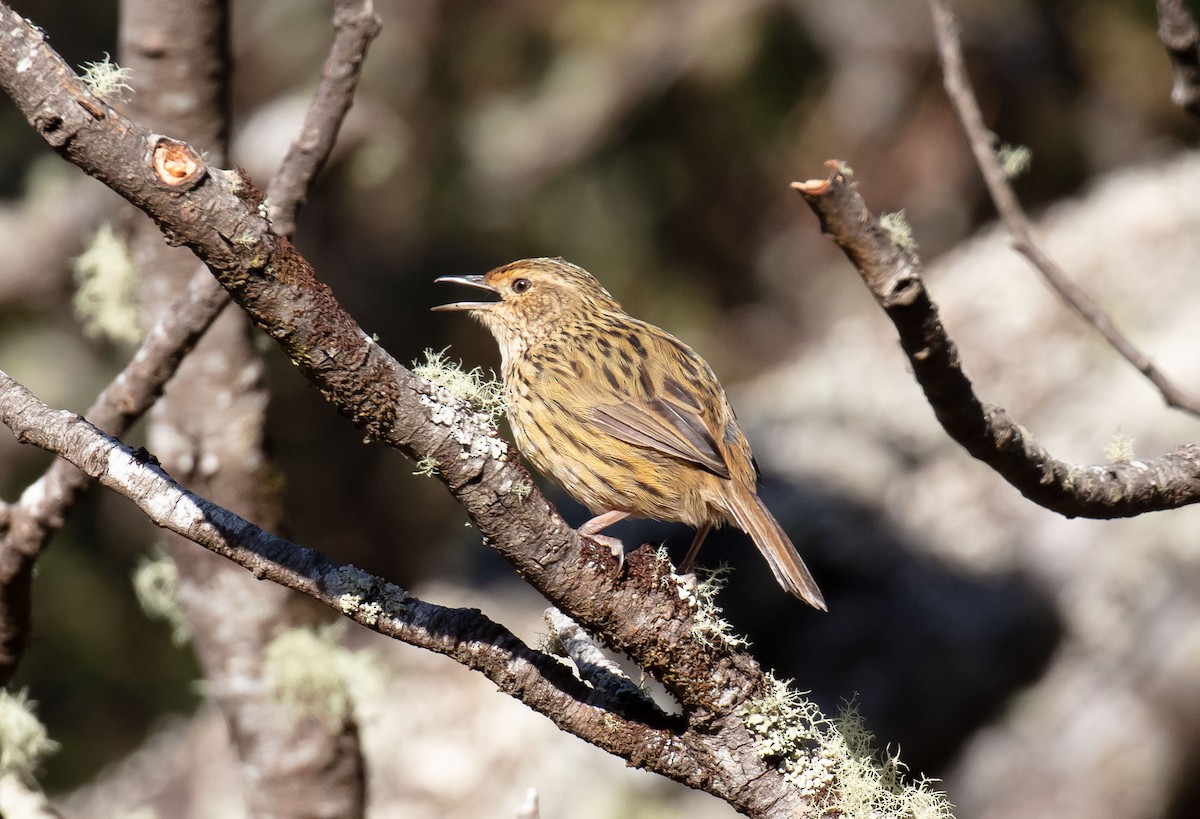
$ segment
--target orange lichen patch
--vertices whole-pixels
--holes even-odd
[[[160,136],[154,142],[152,153],[152,161],[155,173],[161,183],[170,187],[190,187],[197,183],[206,173],[206,165],[198,154],[187,143]]]

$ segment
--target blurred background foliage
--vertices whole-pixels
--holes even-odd
[[[905,210],[927,260],[953,247],[993,217],[955,119],[944,98],[925,3],[804,0],[376,0],[385,28],[368,56],[360,91],[338,149],[303,211],[297,243],[350,312],[402,362],[445,347],[471,366],[494,367],[498,358],[489,335],[460,317],[430,314],[429,307],[456,295],[431,283],[440,274],[481,272],[516,258],[559,254],[592,270],[631,311],[684,337],[710,360],[737,402],[739,385],[779,364],[870,299],[787,183],[824,174],[823,160],[843,158],[859,173],[866,199],[877,211]],[[1156,36],[1153,4],[1110,0],[957,1],[970,72],[989,122],[1006,143],[1030,146],[1034,164],[1017,189],[1030,209],[1068,197],[1105,170],[1170,154],[1196,142],[1197,126],[1169,103],[1170,69]],[[71,788],[139,742],[155,719],[193,707],[196,670],[187,652],[171,647],[168,627],[141,617],[128,580],[135,560],[152,546],[156,533],[123,501],[94,491],[38,567],[33,646],[19,673],[63,750],[49,765],[48,788]],[[287,536],[410,587],[448,577],[483,585],[515,582],[507,568],[483,547],[441,485],[390,450],[369,445],[266,343],[274,396],[270,435],[287,495]],[[53,156],[9,104],[0,101],[0,220],[16,222],[31,200],[59,186],[89,206],[33,284],[3,291],[0,312],[1,365],[53,405],[82,410],[130,351],[84,335],[68,311],[71,263],[97,225],[118,211],[117,200]],[[329,5],[315,0],[234,1],[233,156],[264,187],[298,124],[330,40]],[[725,597],[736,629],[750,634],[763,657],[831,703],[855,694],[834,672],[797,661],[818,655],[843,669],[874,662],[862,675],[892,673],[880,654],[889,638],[865,627],[863,644],[828,637],[778,638],[797,618],[792,601],[760,590],[763,571],[738,535],[706,557],[731,560],[740,570]],[[1035,674],[1055,638],[1051,620],[1003,625],[1033,646],[1009,678],[931,731],[926,713],[903,707],[912,691],[862,696],[861,709],[878,736],[903,748],[912,767],[936,777],[964,736],[1002,704],[1008,687]],[[75,67],[116,52],[116,3],[14,0]],[[901,539],[874,510],[841,500],[815,477],[786,515],[825,520],[829,534],[840,516],[873,521],[878,539]],[[45,457],[0,435],[0,490],[12,500],[45,465]],[[0,252],[0,278],[12,275],[23,236],[9,232]],[[581,510],[563,505],[568,520],[581,522]],[[689,538],[669,529],[673,549]]]

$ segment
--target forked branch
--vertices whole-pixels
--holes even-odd
[[[895,326],[915,376],[944,430],[973,456],[987,464],[1031,501],[1065,516],[1110,519],[1175,508],[1200,501],[1200,444],[1183,445],[1155,459],[1119,461],[1100,465],[1074,465],[1056,459],[1003,409],[978,399],[960,361],[958,350],[942,324],[937,307],[923,283],[918,260],[892,240],[841,170],[843,164],[831,160],[829,179],[792,183],[821,221],[822,228],[845,252],[882,309]]]
[[[1018,199],[995,149],[995,136],[988,130],[964,68],[962,50],[956,23],[947,0],[929,0],[946,89],[966,132],[975,159],[1001,220],[1011,235],[1014,248],[1024,255],[1063,302],[1093,328],[1123,357],[1157,387],[1168,405],[1200,417],[1200,399],[1182,389],[1159,370],[1155,363],[1129,340],[1095,299],[1068,276],[1061,266],[1034,240],[1031,224]]]

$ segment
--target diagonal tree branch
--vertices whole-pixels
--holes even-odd
[[[394,446],[416,460],[433,459],[449,489],[465,506],[487,542],[496,547],[530,583],[591,632],[602,634],[623,651],[627,646],[646,669],[667,679],[686,705],[700,707],[726,695],[731,680],[712,673],[709,661],[725,662],[727,672],[752,673],[737,686],[757,687],[758,666],[743,667],[744,655],[716,656],[673,625],[661,630],[625,620],[621,613],[646,606],[645,594],[664,604],[663,615],[687,608],[675,593],[653,588],[659,579],[650,557],[631,556],[626,577],[616,577],[616,560],[607,551],[577,537],[539,493],[512,492],[511,487],[530,483],[510,447],[489,427],[451,411],[435,420],[431,409],[438,406],[434,390],[387,354],[352,320],[290,242],[274,233],[259,211],[262,196],[241,173],[209,167],[189,146],[153,135],[95,100],[33,29],[9,11],[0,26],[0,81],[39,131],[59,152],[150,214],[174,243],[190,246],[257,324],[272,337],[332,403],[373,439]]]
[[[1091,326],[1123,357],[1157,387],[1168,405],[1200,418],[1200,399],[1182,389],[1161,372],[1156,365],[1123,334],[1100,304],[1068,276],[1062,268],[1034,239],[1032,228],[994,149],[994,135],[987,129],[965,71],[957,26],[947,0],[929,0],[946,89],[966,132],[973,153],[1000,218],[1011,235],[1014,248],[1028,259],[1049,286],[1067,306]]]
[[[1158,458],[1089,466],[1069,464],[1056,459],[1000,407],[981,402],[963,370],[956,345],[947,334],[934,303],[924,285],[917,260],[893,241],[843,174],[839,162],[831,161],[829,179],[792,183],[821,221],[823,230],[838,243],[859,272],[873,296],[896,327],[915,376],[943,428],[973,456],[987,464],[1029,499],[1064,516],[1109,519],[1180,507],[1200,501],[1200,444],[1181,446]]]
[[[370,0],[334,0],[334,17],[335,40],[323,68],[321,81],[307,111],[302,128],[290,147],[267,191],[268,214],[276,232],[290,238],[295,234],[297,213],[306,201],[313,181],[329,157],[344,119],[352,103],[367,49],[380,30],[381,22]]]
[[[131,500],[157,525],[201,545],[250,571],[254,576],[299,591],[374,631],[447,656],[489,677],[507,692],[541,711],[566,730],[587,737],[587,727],[606,714],[617,720],[627,710],[601,690],[591,689],[555,658],[529,648],[510,632],[474,609],[450,609],[416,599],[395,585],[352,566],[337,563],[312,550],[271,535],[237,515],[181,487],[141,451],[128,448],[77,414],[50,408],[4,372],[0,370],[0,419],[20,440],[59,454],[85,475]],[[637,709],[644,724],[625,720],[614,733],[632,736],[680,727],[681,722],[643,701]],[[671,739],[666,733],[654,741],[661,743]]]

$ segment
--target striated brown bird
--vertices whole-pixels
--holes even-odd
[[[820,610],[827,608],[821,592],[791,542],[756,493],[757,470],[749,446],[723,390],[712,370],[694,351],[664,330],[630,316],[589,272],[562,259],[540,258],[514,262],[479,276],[445,276],[436,280],[478,287],[498,295],[498,301],[452,303],[433,308],[468,312],[492,331],[500,346],[508,416],[518,449],[541,472],[557,481],[570,495],[597,515],[578,530],[589,537],[628,516],[689,524],[698,531],[679,571],[687,572],[710,528],[731,522],[752,537],[782,588]]]

